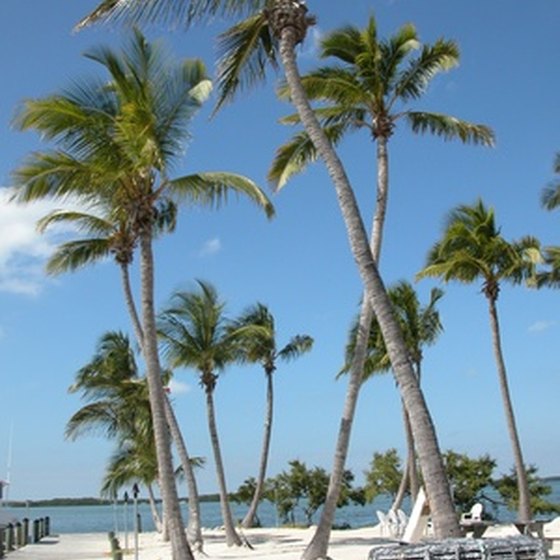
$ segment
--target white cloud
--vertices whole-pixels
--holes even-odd
[[[546,321],[542,320],[534,323],[528,328],[529,332],[534,332],[532,333],[541,332],[547,330],[555,326],[557,322],[553,321]]]
[[[318,26],[314,26],[309,30],[307,36],[306,40],[301,48],[300,56],[306,58],[310,58],[314,59],[318,57],[320,42],[322,38],[322,32]]]
[[[185,394],[191,391],[191,386],[186,383],[179,381],[175,379],[171,379],[168,385],[171,395],[176,395]]]
[[[221,242],[219,238],[214,238],[205,242],[203,246],[199,252],[199,256],[202,257],[209,256],[217,253],[221,251],[222,247]]]
[[[55,247],[61,235],[68,231],[58,227],[44,234],[39,234],[36,229],[36,221],[55,209],[62,207],[62,203],[45,200],[27,204],[19,204],[11,200],[13,189],[5,187],[0,189],[0,291],[23,294],[34,295],[38,293],[45,278],[43,270],[44,263]],[[68,203],[63,206],[68,207],[72,205]]]

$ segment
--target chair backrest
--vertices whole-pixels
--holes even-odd
[[[413,507],[406,527],[402,536],[402,541],[411,543],[418,542],[424,534],[428,521],[428,506],[425,493],[422,487],[420,488]]]
[[[475,521],[479,521],[482,520],[482,515],[484,507],[482,503],[475,503],[472,507],[470,512],[471,514],[471,519]]]

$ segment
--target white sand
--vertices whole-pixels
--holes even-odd
[[[246,547],[229,547],[225,545],[223,532],[219,530],[204,530],[204,555],[197,554],[198,559],[214,559],[299,560],[303,551],[314,533],[314,529],[263,528],[247,530],[242,533],[252,545],[253,549]],[[108,537],[104,534],[68,534],[44,539],[41,544],[29,545],[8,555],[7,560],[106,560],[111,558]],[[334,560],[366,560],[369,552],[375,545],[390,541],[380,538],[378,527],[365,528],[332,532],[328,554]],[[144,533],[139,536],[139,560],[171,560],[170,544],[163,543],[158,533]],[[545,526],[545,537],[555,539],[551,555],[560,559],[560,517]],[[504,536],[515,533],[513,526],[497,525],[489,529],[488,536]],[[134,559],[133,536],[129,534],[129,552],[123,556],[128,560]],[[124,548],[124,536],[120,535],[120,544]]]

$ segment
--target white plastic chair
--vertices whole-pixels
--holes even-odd
[[[462,514],[461,518],[461,522],[478,522],[482,521],[482,516],[484,507],[482,503],[477,502],[471,507],[470,511]]]

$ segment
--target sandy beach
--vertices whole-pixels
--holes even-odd
[[[197,554],[197,558],[220,559],[240,559],[299,560],[303,551],[313,534],[314,528],[304,529],[282,528],[263,528],[243,531],[243,534],[253,547],[226,547],[223,532],[219,530],[204,530],[204,554]],[[43,539],[41,543],[29,545],[8,555],[6,560],[106,560],[111,557],[107,534],[95,533],[93,534],[74,534],[54,535]],[[334,560],[366,560],[369,552],[375,546],[389,541],[380,537],[378,526],[365,528],[332,532],[329,556]],[[143,560],[171,560],[170,544],[163,543],[158,533],[144,533],[139,536],[139,550],[138,559]],[[545,537],[556,539],[549,553],[551,557],[560,558],[560,517],[545,526]],[[487,536],[504,536],[516,533],[512,525],[498,525],[488,528]],[[133,538],[129,535],[129,549],[123,558],[134,559]],[[121,545],[124,549],[124,536],[120,535]]]

